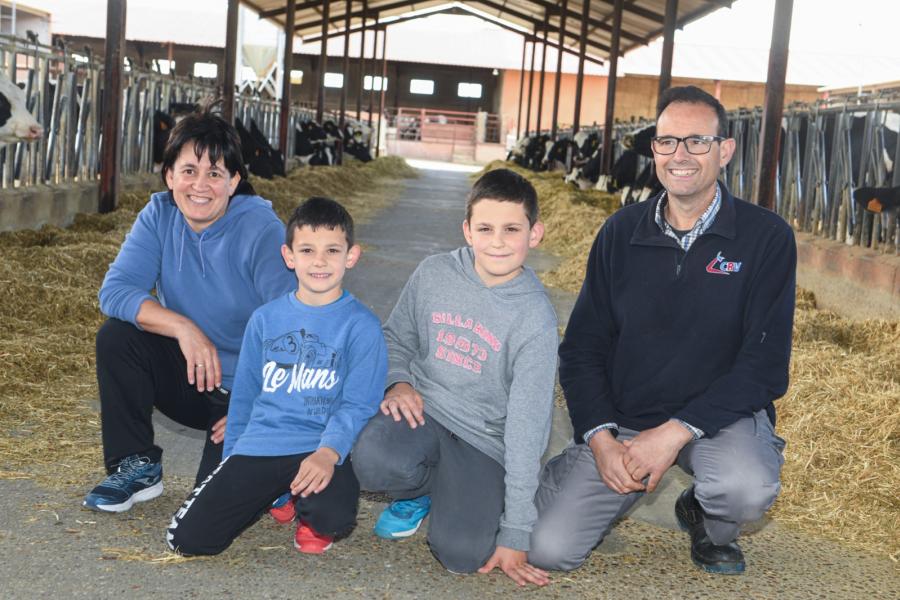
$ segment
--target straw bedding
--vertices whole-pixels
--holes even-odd
[[[40,230],[0,233],[0,321],[3,325],[0,344],[0,478],[32,478],[47,486],[75,485],[81,488],[99,476],[102,465],[96,382],[94,371],[94,335],[104,319],[98,309],[97,292],[105,273],[140,208],[147,202],[151,189],[122,193],[117,210],[105,215],[79,215],[68,229],[46,226]],[[365,164],[353,162],[341,167],[296,168],[288,177],[268,181],[252,179],[258,193],[271,200],[277,212],[284,220],[301,200],[311,195],[328,195],[342,201],[357,221],[364,220],[389,203],[393,181],[416,174],[402,159],[386,158]]]
[[[80,215],[72,226],[0,234],[0,386],[0,479],[33,478],[44,486],[81,488],[100,474],[101,455],[94,369],[94,334],[103,320],[95,296],[107,267],[149,193],[143,190],[122,194],[118,210],[106,215]],[[777,521],[875,553],[900,560],[900,411],[900,322],[869,321],[853,322],[817,308],[812,293],[798,290],[790,390],[778,403],[778,433],[788,440],[782,493],[772,513]],[[576,293],[582,280],[585,258],[598,228],[619,203],[615,196],[594,191],[579,192],[565,186],[558,175],[519,171],[533,182],[541,199],[542,217],[548,227],[544,247],[563,258],[559,268],[543,275],[546,284]],[[284,179],[252,181],[261,195],[271,200],[283,220],[302,198],[315,194],[333,196],[344,202],[357,220],[364,220],[387,203],[386,180],[412,176],[413,172],[401,159],[388,159],[336,168],[297,169]]]
[[[788,441],[782,478],[783,490],[771,514],[777,521],[900,561],[900,432],[900,321],[852,321],[816,307],[813,293],[798,288],[790,385],[787,395],[776,403],[778,414],[777,432]],[[545,248],[564,258],[558,269],[542,275],[546,284],[574,292],[580,289],[587,254],[598,229],[619,203],[617,197],[596,191],[579,192],[564,184],[558,173],[537,173],[514,168],[533,182],[540,196],[542,217],[546,224]],[[486,168],[510,167],[499,162]]]

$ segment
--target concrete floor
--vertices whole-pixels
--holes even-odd
[[[384,505],[376,495],[363,497],[357,530],[321,558],[300,555],[292,549],[292,530],[266,519],[249,529],[225,554],[211,559],[165,562],[164,528],[188,492],[203,444],[200,435],[161,418],[157,422],[157,438],[164,451],[165,494],[122,515],[97,514],[80,509],[80,499],[94,481],[61,493],[44,491],[28,480],[0,480],[3,509],[0,513],[0,597],[27,598],[55,595],[76,598],[179,598],[190,597],[451,598],[512,597],[521,592],[503,576],[456,576],[445,572],[431,556],[421,534],[402,542],[385,542],[371,535],[371,527]],[[573,573],[555,573],[548,588],[529,590],[535,597],[622,598],[900,598],[900,572],[892,562],[866,555],[768,523],[758,523],[741,539],[748,561],[748,572],[742,577],[713,577],[696,570],[688,559],[688,537],[676,530],[671,507],[688,478],[676,468],[671,470],[660,490],[645,499],[607,538],[584,567]],[[431,163],[419,179],[409,180],[396,204],[357,231],[367,253],[347,279],[347,287],[385,319],[406,279],[423,257],[462,245],[463,200],[470,183],[465,172],[438,169]],[[564,408],[556,411],[549,455],[558,452],[572,436]],[[574,298],[564,294],[552,294],[562,323],[567,319]],[[554,258],[538,253],[530,258],[536,269],[550,268]]]

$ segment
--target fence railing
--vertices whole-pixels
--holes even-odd
[[[855,99],[792,105],[784,112],[774,209],[798,230],[846,243],[896,252],[900,249],[898,230],[898,211],[887,211],[879,215],[871,213],[853,199],[854,192],[860,187],[891,187],[900,185],[900,171],[896,167],[900,158],[900,97],[887,97],[872,99]],[[737,152],[725,171],[726,182],[736,195],[747,198],[754,197],[762,116],[760,108],[749,111],[736,111],[729,114],[729,134],[736,139]]]
[[[76,181],[90,181],[99,178],[102,122],[107,116],[102,108],[104,64],[101,57],[92,56],[88,51],[75,52],[63,45],[52,47],[8,36],[0,36],[0,68],[11,80],[24,88],[27,108],[45,130],[44,137],[32,143],[14,143],[0,147],[0,188],[26,187],[41,184],[60,184]],[[124,70],[123,109],[121,128],[121,174],[153,172],[153,119],[156,110],[169,111],[170,103],[196,103],[219,93],[214,80],[190,77],[179,77],[129,63]],[[279,101],[245,93],[235,97],[235,114],[247,126],[252,118],[274,147],[278,148]],[[291,108],[289,135],[285,158],[293,157],[295,126],[301,121],[313,119],[316,113],[312,108],[298,105]],[[337,120],[337,114],[326,113],[326,118]]]
[[[476,113],[448,110],[417,108],[385,109],[385,115],[388,127],[396,128],[396,138],[400,140],[445,143],[473,144],[480,143],[499,143],[501,126],[499,115],[484,113]]]
[[[852,199],[859,187],[900,187],[900,96],[893,95],[876,98],[852,98],[791,105],[784,112],[774,209],[796,229],[841,242],[900,254],[900,210],[888,210],[874,215]],[[736,140],[736,152],[721,175],[734,195],[750,200],[754,197],[762,118],[762,108],[733,110],[728,113],[728,132]],[[652,121],[640,120],[633,123],[617,123],[614,128],[613,159],[617,159],[623,150],[620,142],[625,136],[651,125]],[[581,128],[587,132],[596,131],[600,136],[602,148],[603,127]],[[572,131],[560,131],[561,137],[571,137]],[[652,159],[642,157],[639,169]]]

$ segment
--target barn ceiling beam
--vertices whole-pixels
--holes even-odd
[[[676,28],[681,29],[687,24],[710,13],[709,7],[704,6],[680,16],[676,22]],[[652,31],[642,38],[639,43],[632,44],[622,50],[623,54],[639,46],[642,46],[647,44],[664,33],[664,27]],[[734,0],[705,0],[721,8],[730,8]]]
[[[538,25],[542,30],[544,27],[544,22],[527,14],[519,12],[495,2],[491,0],[477,0],[477,4],[482,4],[490,7],[496,10],[504,12],[518,19],[520,19],[532,25]],[[592,40],[588,40],[588,45],[604,52],[608,54],[610,47]],[[560,30],[558,27],[548,26],[548,32],[554,32],[559,34]],[[557,5],[548,3],[550,7],[546,10],[557,10]],[[571,50],[565,49],[565,51],[577,55],[577,52]],[[547,42],[551,47],[555,47],[553,42]],[[578,34],[566,34],[576,38]]]
[[[634,0],[632,0],[625,5],[624,10],[635,15],[660,24],[664,23],[664,15],[660,14],[648,9],[634,5]],[[609,33],[612,31],[612,26],[608,23],[608,19],[598,19],[594,17],[589,17],[589,24],[595,27],[600,28]],[[533,3],[543,7],[552,7],[556,8],[558,5],[547,0],[529,0]],[[610,7],[610,15],[612,15],[613,6],[613,2],[605,0],[601,0],[598,4],[597,0],[583,0],[588,2],[592,2],[594,6],[601,4],[606,5]],[[581,20],[581,15],[573,9],[568,9],[567,16],[576,19]],[[632,34],[626,34],[636,39],[639,37]],[[625,31],[621,36],[626,37]]]
[[[380,13],[410,6],[416,4],[418,0],[400,0],[400,1],[378,7],[377,10]],[[295,30],[298,31],[305,29],[321,27],[323,21],[321,18],[311,21],[307,21],[299,23],[295,26]],[[351,18],[362,18],[365,16],[371,16],[375,9],[361,10],[355,11],[351,14]],[[346,15],[341,14],[329,18],[328,23],[336,23],[345,19]]]
[[[287,14],[288,10],[287,5],[284,7],[262,11],[258,12],[260,19],[272,18]],[[297,3],[295,6],[295,11],[300,11],[313,8],[319,8],[322,4],[322,0],[313,0],[308,2]]]
[[[445,10],[433,11],[426,14],[399,17],[378,25],[384,27],[441,13],[459,14],[461,11],[468,15],[474,16],[505,29],[521,35],[530,41],[534,39],[533,35],[505,23],[500,19],[486,18],[482,15],[474,12],[462,11],[454,7],[449,7]],[[535,19],[523,13],[515,13],[524,20],[528,20],[529,24],[543,28],[543,21]],[[588,40],[587,45],[603,52],[608,52],[609,46]],[[321,33],[303,37],[303,43],[311,43],[322,40]],[[605,64],[602,59],[586,55],[586,60],[601,65]],[[501,6],[489,0],[479,0],[479,3],[496,8]],[[343,30],[328,32],[328,38],[335,37],[343,35]],[[560,46],[556,42],[548,41],[548,46],[558,50]],[[351,33],[362,30],[361,25],[351,26]],[[578,55],[577,51],[563,47],[563,51],[574,55]],[[558,29],[551,26],[549,31],[558,33]]]

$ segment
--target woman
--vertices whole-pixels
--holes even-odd
[[[256,307],[291,290],[297,283],[279,255],[285,229],[268,202],[256,195],[248,182],[237,132],[229,123],[206,108],[185,118],[174,127],[164,153],[161,175],[168,191],[153,194],[148,204],[142,209],[103,281],[99,294],[101,311],[109,317],[97,334],[96,357],[101,408],[104,457],[108,477],[85,497],[84,507],[113,513],[128,510],[134,502],[150,500],[162,493],[161,448],[155,445],[151,418],[154,407],[182,425],[208,432],[196,480],[198,486],[220,461],[228,396],[246,323]]]

